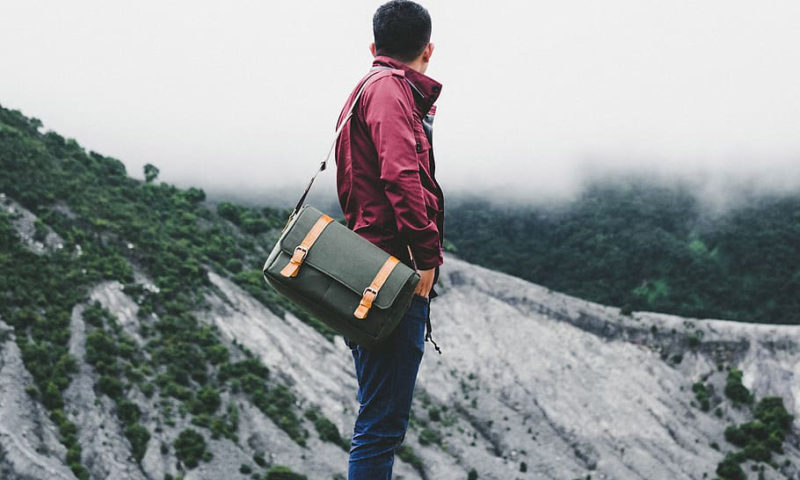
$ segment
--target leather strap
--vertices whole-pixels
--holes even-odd
[[[280,272],[284,277],[295,277],[307,254],[312,245],[318,238],[327,225],[333,220],[330,216],[323,214],[315,223],[306,235],[300,244],[295,249],[289,262]]]
[[[386,261],[373,279],[371,283],[364,291],[359,305],[355,311],[354,316],[359,319],[365,319],[379,291],[395,267],[399,263],[399,259],[391,255]]]
[[[326,168],[327,163],[332,153],[339,136],[345,125],[352,115],[356,105],[364,90],[368,84],[370,79],[379,73],[383,70],[391,70],[391,67],[379,66],[373,66],[366,78],[363,82],[353,101],[347,114],[335,131],[334,138],[326,156],[319,165],[307,185],[303,193],[286,223],[287,225],[300,209],[317,175]]]

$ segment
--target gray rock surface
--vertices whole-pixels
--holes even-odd
[[[43,224],[44,232],[43,238],[37,239],[35,233],[37,216],[12,199],[2,195],[0,198],[0,208],[3,208],[12,218],[12,223],[24,245],[33,252],[40,255],[59,249],[63,248],[63,239],[49,227]]]
[[[9,326],[0,319],[0,478],[7,479],[32,480],[48,479],[59,480],[72,480],[76,478],[63,461],[66,451],[58,440],[56,427],[49,418],[45,409],[31,398],[25,390],[26,386],[34,384],[30,374],[24,367],[19,348]]]
[[[591,474],[593,478],[632,478],[655,479],[715,477],[714,468],[724,455],[711,446],[712,441],[726,447],[722,432],[729,422],[692,406],[691,384],[710,372],[716,372],[718,361],[744,370],[744,383],[759,395],[781,395],[797,416],[796,397],[800,332],[799,327],[755,325],[715,320],[692,320],[675,316],[646,313],[624,316],[618,310],[560,294],[516,278],[449,258],[443,273],[442,296],[432,301],[432,313],[437,335],[447,352],[442,357],[427,354],[420,376],[422,385],[436,401],[468,411],[478,419],[494,419],[493,426],[483,430],[499,455],[493,458],[486,449],[469,449],[461,439],[454,438],[452,444],[476,465],[481,478],[527,478],[516,469],[525,460],[530,478],[572,478]],[[453,381],[453,372],[476,400],[477,408],[470,408],[459,382]],[[786,451],[793,464],[800,458],[794,446]],[[695,352],[690,346],[691,335],[703,337]],[[733,410],[724,415],[737,420],[742,416]],[[682,362],[664,361],[679,353]]]
[[[70,420],[74,422],[78,428],[78,437],[82,450],[82,462],[89,470],[94,479],[120,479],[141,480],[145,478],[131,455],[130,445],[124,434],[115,414],[113,401],[104,395],[97,396],[94,390],[96,375],[93,368],[85,360],[86,326],[82,317],[83,305],[78,305],[73,310],[71,320],[70,354],[76,358],[78,365],[78,371],[73,377],[69,387],[64,392],[65,409]],[[100,285],[91,296],[96,296],[98,291],[106,290],[108,285]]]

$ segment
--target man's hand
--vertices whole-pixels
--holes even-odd
[[[420,270],[419,273],[421,278],[416,287],[414,292],[426,298],[428,298],[430,292],[433,286],[434,279],[435,275],[435,268],[425,270]]]

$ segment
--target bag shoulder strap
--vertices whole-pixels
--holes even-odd
[[[295,216],[303,204],[317,175],[326,168],[329,159],[332,153],[338,139],[345,125],[353,114],[356,105],[358,101],[369,82],[369,80],[383,70],[392,70],[392,67],[378,66],[373,66],[364,80],[353,101],[347,113],[336,130],[334,136],[333,140],[326,156],[320,163],[307,185],[302,195],[296,205],[293,211],[289,217],[289,222]]]

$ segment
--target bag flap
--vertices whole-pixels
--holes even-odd
[[[325,228],[309,250],[301,268],[313,267],[345,286],[360,297],[388,258],[389,254],[340,223],[332,221]],[[281,250],[290,256],[323,213],[309,205],[304,205],[279,242]],[[382,309],[389,308],[410,277],[416,273],[404,263],[398,263],[393,270],[380,290],[373,304]]]

